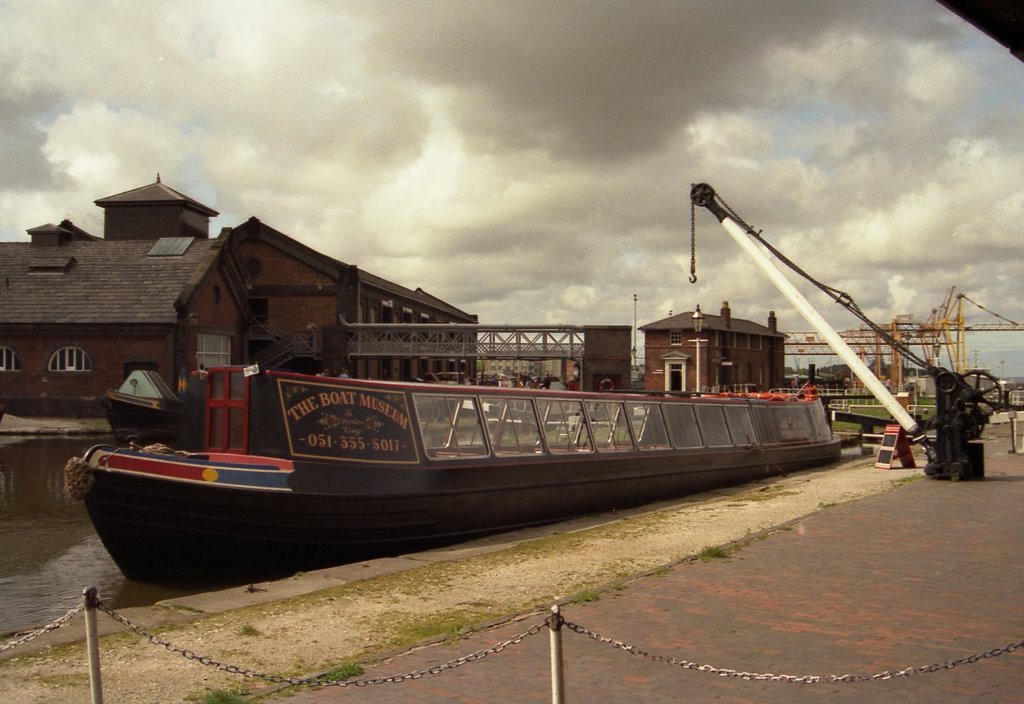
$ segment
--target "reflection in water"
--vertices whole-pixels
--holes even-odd
[[[186,592],[126,581],[110,558],[92,527],[83,503],[66,496],[63,487],[63,467],[71,456],[81,456],[90,445],[110,440],[102,436],[76,438],[0,436],[0,635],[47,623],[79,605],[84,588],[96,586],[103,601],[116,608],[149,604]]]

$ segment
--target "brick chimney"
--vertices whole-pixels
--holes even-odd
[[[722,306],[720,312],[720,316],[722,317],[724,326],[727,329],[731,329],[731,310],[729,306],[728,301],[723,301]]]
[[[769,330],[773,333],[777,333],[777,320],[776,315],[774,310],[769,312],[768,319],[768,326]]]

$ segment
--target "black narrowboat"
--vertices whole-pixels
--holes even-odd
[[[753,397],[680,397],[385,382],[323,377],[227,366],[202,373],[191,382],[175,453],[97,446],[69,463],[69,484],[78,487],[100,538],[126,577],[141,581],[168,581],[200,576],[271,576],[458,542],[473,537],[687,495],[837,461],[841,453],[819,401]]]

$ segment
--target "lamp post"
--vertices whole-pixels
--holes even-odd
[[[698,304],[695,311],[692,316],[693,320],[693,327],[696,338],[691,340],[695,345],[695,391],[699,393],[701,390],[701,373],[700,344],[709,340],[698,337],[702,330],[704,317]]]
[[[632,355],[631,381],[635,381],[637,377],[637,302],[638,298],[636,293],[633,293],[633,342],[631,351]]]

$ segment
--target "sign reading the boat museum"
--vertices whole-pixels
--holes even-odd
[[[280,397],[292,455],[372,462],[409,463],[419,461],[413,440],[411,420],[404,393],[372,390],[341,384],[313,384],[279,379]]]

